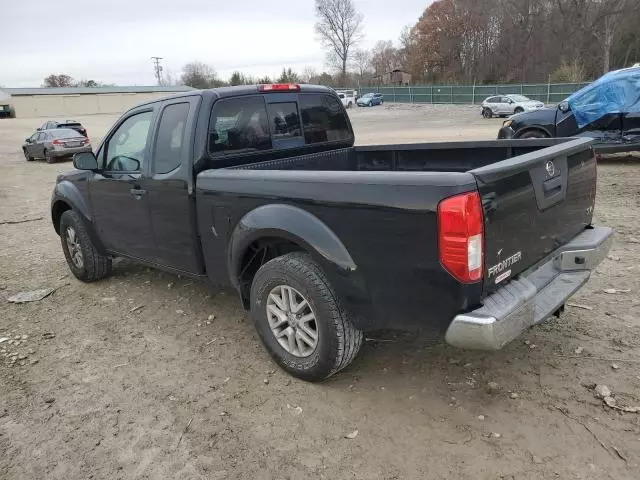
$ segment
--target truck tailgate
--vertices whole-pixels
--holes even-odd
[[[591,224],[596,192],[596,162],[591,139],[577,139],[518,156],[518,147],[514,147],[514,156],[506,160],[475,169],[470,172],[476,179],[483,206],[485,235],[485,254],[483,294],[488,295],[517,275],[532,266],[569,241]]]

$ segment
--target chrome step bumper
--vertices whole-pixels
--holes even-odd
[[[543,321],[563,306],[567,299],[586,283],[591,273],[606,256],[613,240],[613,229],[606,227],[596,227],[582,232],[571,241],[555,251],[540,264],[506,284],[484,300],[484,305],[476,310],[455,316],[446,333],[446,341],[451,345],[462,348],[486,350],[498,350],[514,339],[531,326]]]

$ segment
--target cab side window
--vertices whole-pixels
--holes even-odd
[[[182,149],[185,139],[185,128],[189,112],[189,103],[180,103],[166,106],[163,111],[160,119],[154,152],[154,163],[153,172],[162,174],[170,172],[180,166],[182,162]]]
[[[210,117],[208,150],[211,154],[218,155],[242,153],[268,149],[272,147],[267,114],[264,98],[260,96],[245,96],[220,100],[215,103]]]
[[[135,114],[127,118],[116,130],[106,144],[105,153],[105,171],[124,172],[141,172],[147,155],[147,146],[153,114],[151,111]]]

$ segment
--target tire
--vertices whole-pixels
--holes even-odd
[[[537,130],[530,130],[525,132],[517,137],[518,139],[537,138],[548,138],[548,137],[544,132]]]
[[[315,382],[324,380],[349,365],[358,353],[363,341],[363,333],[352,325],[348,312],[344,310],[339,299],[319,265],[307,253],[295,252],[271,260],[263,265],[255,275],[251,289],[251,313],[257,331],[264,345],[276,363],[290,374],[305,381]],[[306,304],[298,316],[304,318],[309,316],[309,312],[315,318],[306,325],[305,332],[310,330],[315,333],[315,347],[309,352],[301,352],[300,343],[292,344],[289,337],[297,338],[302,322],[298,322],[297,327],[290,323],[292,317],[297,316],[284,313],[293,311],[292,307],[281,310],[273,298],[282,300],[287,297],[282,288],[292,291],[298,305]],[[289,320],[281,321],[278,328],[271,329],[280,317],[267,312],[268,308],[272,308]],[[284,299],[285,308],[292,304]],[[275,330],[280,330],[279,340],[276,336]],[[288,350],[280,342],[289,345]],[[311,335],[305,334],[307,338],[312,339]],[[288,330],[288,335],[282,334]],[[303,346],[310,347],[303,342]]]
[[[55,163],[56,160],[54,156],[53,158],[50,153],[45,149],[44,152],[44,156],[46,163],[51,164]]]
[[[482,116],[487,119],[489,119],[493,117],[493,113],[491,109],[487,107],[484,107],[482,111]]]
[[[514,110],[514,114],[524,113],[524,109],[520,107],[518,107]]]
[[[63,251],[69,267],[74,276],[80,280],[86,282],[92,282],[105,278],[110,274],[112,265],[111,259],[99,253],[92,242],[83,221],[78,213],[72,210],[67,210],[62,215],[60,221],[60,235]],[[74,233],[71,235],[70,229]],[[77,256],[79,250],[80,257]],[[77,261],[79,257],[81,261]]]
[[[23,148],[23,153],[27,162],[28,160],[29,162],[34,160],[34,158],[27,153],[27,149],[25,148]]]
[[[353,102],[348,102],[347,109],[351,109],[353,104],[351,103]]]

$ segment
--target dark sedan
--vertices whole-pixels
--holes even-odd
[[[32,161],[37,158],[44,158],[49,163],[54,163],[57,158],[72,157],[75,153],[86,152],[90,152],[92,148],[88,138],[71,129],[56,128],[56,129],[41,131],[35,133],[26,139],[22,147],[26,161]]]
[[[556,108],[547,108],[515,115],[505,121],[498,135],[498,139],[560,137],[587,137],[595,139],[594,148],[604,153],[640,150],[640,66],[609,72],[594,82],[571,95]]]
[[[640,112],[617,114],[608,114],[582,128],[579,128],[574,115],[566,103],[561,103],[558,108],[552,109],[547,108],[536,111],[514,115],[504,122],[498,134],[498,139],[568,137],[574,136],[581,137],[590,137],[596,139],[594,147],[601,152],[640,150]]]

